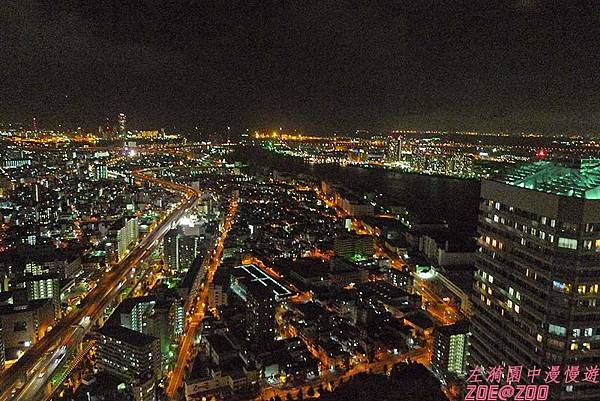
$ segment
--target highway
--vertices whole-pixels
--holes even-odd
[[[196,299],[187,315],[186,328],[181,341],[177,360],[171,373],[165,393],[170,399],[176,398],[178,389],[180,388],[182,380],[192,352],[193,343],[197,330],[200,326],[204,317],[208,295],[209,287],[220,264],[224,242],[230,229],[237,210],[237,199],[232,199],[228,211],[223,220],[223,225],[219,234],[215,239],[206,256],[203,262],[202,269],[205,273],[200,285],[200,291],[197,296]]]
[[[111,271],[103,276],[100,282],[82,301],[79,309],[74,310],[55,324],[52,330],[36,343],[15,363],[0,375],[0,400],[34,401],[44,397],[50,390],[50,381],[54,372],[67,359],[62,352],[69,355],[74,354],[85,336],[102,316],[106,307],[115,300],[123,287],[132,275],[136,266],[151,253],[160,240],[167,232],[199,198],[200,192],[187,186],[149,176],[140,171],[134,171],[132,174],[135,178],[146,181],[170,190],[182,193],[184,197],[168,215],[160,221],[155,230],[142,239]]]

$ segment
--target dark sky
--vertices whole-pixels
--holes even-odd
[[[96,128],[104,118],[125,111],[133,128],[200,126],[204,130],[232,127],[282,127],[314,131],[402,128],[540,130],[550,133],[575,131],[600,133],[600,2],[535,0],[411,1],[284,0],[280,1],[113,1],[109,0],[67,1],[3,0],[0,9],[0,121],[30,121],[36,115],[42,127],[60,123]]]

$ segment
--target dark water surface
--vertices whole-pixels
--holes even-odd
[[[311,165],[304,163],[301,159],[274,154],[263,149],[253,147],[240,152],[236,152],[235,159],[245,161],[251,167],[265,167],[282,171],[297,173],[308,173],[323,179],[339,182],[359,193],[373,192],[382,194],[388,203],[403,206],[416,213],[423,216],[433,216],[447,221],[453,229],[475,235],[476,230],[480,185],[479,181],[413,174],[406,174],[380,169],[353,167],[347,167],[335,165]]]

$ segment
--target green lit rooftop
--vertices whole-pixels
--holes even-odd
[[[558,162],[540,161],[519,166],[511,169],[497,179],[500,182],[515,186],[558,195],[575,197],[587,199],[600,199],[600,159],[582,159],[575,165],[566,165]]]

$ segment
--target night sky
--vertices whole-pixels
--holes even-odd
[[[267,127],[297,128],[307,132],[329,132],[333,130],[413,128],[422,129],[466,129],[600,133],[600,2],[534,0],[406,1],[287,0],[283,1],[112,1],[108,0],[68,1],[3,0],[0,9],[0,120],[28,123],[34,115],[45,128],[60,123],[70,126],[97,127],[105,117],[125,112],[132,128],[174,127],[185,129],[197,126],[205,132],[231,125],[233,129]]]

